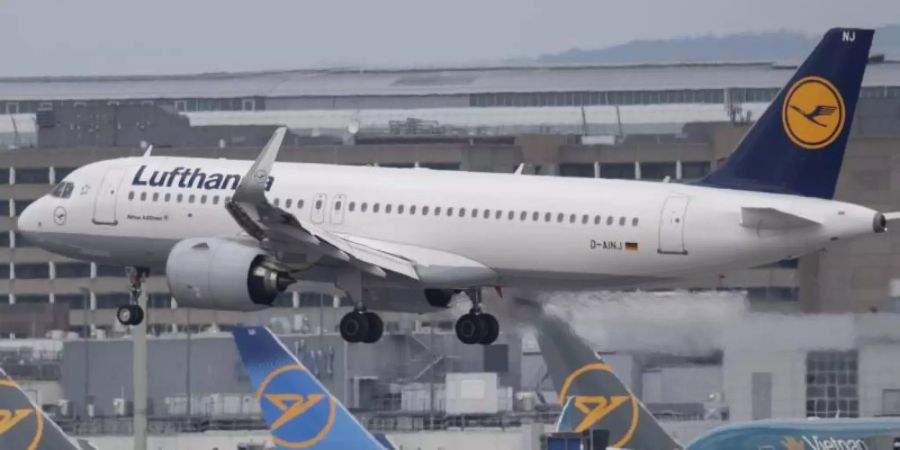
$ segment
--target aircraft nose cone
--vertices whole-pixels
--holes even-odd
[[[17,222],[18,230],[22,235],[27,237],[41,231],[45,224],[40,216],[40,200],[39,200],[26,207],[18,217]]]

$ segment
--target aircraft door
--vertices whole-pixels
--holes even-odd
[[[125,174],[125,170],[120,168],[112,168],[106,172],[96,193],[93,211],[93,223],[100,225],[118,225],[116,210],[117,206],[116,204],[119,187]]]
[[[327,195],[323,193],[315,194],[311,210],[311,220],[313,223],[320,224],[324,222],[326,210],[328,209],[328,202]]]
[[[330,222],[333,224],[342,224],[344,220],[344,212],[347,206],[346,203],[346,195],[342,194],[339,194],[335,196],[331,205],[331,213]]]
[[[684,241],[684,230],[687,206],[689,201],[689,197],[668,197],[664,203],[661,213],[659,229],[659,243],[658,252],[662,254],[687,254]]]

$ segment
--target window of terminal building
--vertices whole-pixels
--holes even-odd
[[[5,108],[6,114],[17,114],[20,112],[19,109],[19,103],[17,102],[6,102]]]
[[[15,180],[16,184],[50,184],[50,177],[49,168],[43,167],[45,168],[15,168]]]
[[[147,302],[148,308],[165,309],[170,309],[172,306],[172,297],[167,293],[152,293],[148,295]]]
[[[573,177],[594,178],[594,163],[564,163],[559,165],[559,175],[566,177]]]
[[[10,182],[10,170],[7,166],[6,168],[0,168],[0,185],[8,185]]]
[[[635,163],[603,163],[600,168],[600,177],[610,179],[635,179],[636,175],[635,167]]]
[[[10,215],[10,200],[6,199],[0,199],[0,217],[9,217]]]
[[[90,263],[78,262],[57,262],[55,265],[55,278],[60,279],[83,278],[89,278],[91,273]]]
[[[49,279],[49,263],[16,263],[13,268],[16,279]]]
[[[11,245],[11,232],[9,231],[0,231],[0,247],[5,248],[9,248]]]
[[[293,293],[290,291],[286,291],[277,295],[273,301],[271,307],[289,308],[293,308]]]
[[[130,302],[130,298],[129,293],[114,293],[96,294],[96,303],[97,309],[115,309]]]
[[[806,398],[806,417],[829,418],[838,417],[853,418],[859,417],[858,371],[858,353],[854,350],[849,351],[818,351],[808,352],[806,360],[806,379],[807,383]]]
[[[33,244],[26,239],[21,233],[15,232],[14,235],[14,242],[15,248],[22,248],[33,247]]]
[[[54,301],[56,304],[67,305],[70,310],[81,310],[90,309],[90,295],[78,294],[54,294]]]
[[[11,273],[10,264],[6,263],[2,263],[4,264],[0,264],[0,279],[10,279],[11,277]]]
[[[16,294],[15,297],[16,304],[49,304],[49,294]]]
[[[110,265],[102,264],[96,264],[96,277],[126,277],[125,268],[122,266]]]
[[[662,180],[668,177],[671,179],[675,179],[677,174],[676,163],[674,162],[645,162],[640,164],[641,170],[641,179],[648,180]]]
[[[55,178],[57,182],[62,181],[77,168],[71,167],[54,167]]]
[[[330,295],[326,295],[315,292],[299,292],[299,306],[302,307],[321,307],[319,306],[330,307],[334,301]]]
[[[687,180],[694,180],[699,179],[707,175],[710,170],[710,162],[682,162],[682,179]],[[642,171],[643,173],[643,166]]]

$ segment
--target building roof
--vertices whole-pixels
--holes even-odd
[[[155,99],[265,97],[440,95],[463,95],[483,93],[570,91],[628,91],[651,90],[720,89],[729,87],[780,88],[794,71],[794,67],[762,63],[723,64],[634,65],[628,66],[556,66],[382,70],[300,70],[296,71],[153,76],[0,78],[0,100],[26,101],[31,100]],[[864,80],[865,86],[900,86],[900,61],[871,64]]]

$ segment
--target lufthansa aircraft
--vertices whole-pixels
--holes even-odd
[[[166,273],[171,292],[181,306],[246,311],[267,306],[295,280],[329,282],[346,292],[357,306],[341,321],[340,333],[349,342],[376,342],[383,333],[382,320],[368,308],[416,311],[446,307],[455,293],[469,291],[474,307],[455,324],[458,336],[464,343],[492,343],[500,330],[496,318],[480,309],[482,287],[526,286],[559,289],[639,287],[705,273],[756,266],[821,250],[835,242],[884,232],[893,215],[833,199],[874,31],[859,29],[831,29],[725,163],[695,184],[683,184],[343,166],[274,162],[286,129],[279,129],[255,161],[146,156],[99,161],[75,170],[49,193],[29,206],[18,219],[19,230],[36,245],[70,257],[133,267],[135,288],[149,269]],[[140,323],[144,314],[135,303],[120,307],[117,318],[124,324]]]

